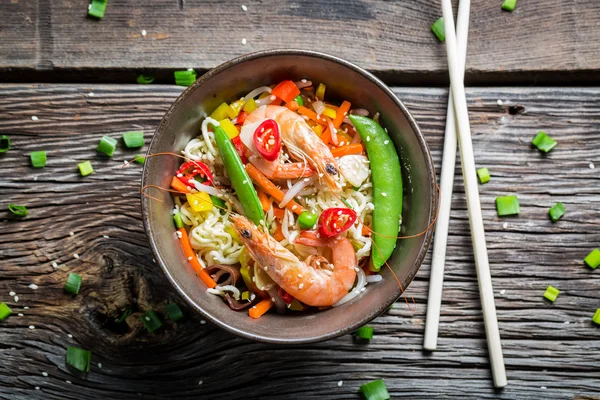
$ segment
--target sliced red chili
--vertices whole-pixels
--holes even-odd
[[[214,179],[212,174],[209,168],[205,163],[197,161],[191,161],[183,164],[179,169],[176,174],[176,175],[182,182],[188,186],[193,186],[191,181],[195,176],[199,176],[206,179],[209,184],[214,184]]]
[[[263,157],[268,161],[275,161],[278,157],[281,147],[281,138],[278,125],[276,121],[272,119],[267,119],[258,126],[253,136],[254,144]]]
[[[323,211],[320,216],[318,226],[320,234],[327,237],[331,237],[339,234],[349,229],[353,225],[357,218],[357,215],[355,211],[349,208],[330,208]]]
[[[278,293],[282,300],[287,304],[291,304],[294,299],[295,298],[280,287],[278,289]]]
[[[239,135],[231,139],[231,140],[235,148],[241,159],[243,164],[246,164],[248,161],[245,152],[244,146]]]
[[[237,124],[242,125],[245,121],[248,115],[248,113],[244,111],[240,111],[240,112],[237,117]]]

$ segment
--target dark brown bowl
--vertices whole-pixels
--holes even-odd
[[[342,59],[316,52],[300,50],[272,50],[245,55],[218,66],[201,77],[181,94],[165,115],[155,133],[147,154],[162,152],[180,152],[187,142],[199,134],[199,122],[221,103],[241,97],[254,88],[275,83],[284,79],[299,80],[305,78],[326,84],[328,98],[348,99],[353,106],[380,112],[382,125],[387,128],[400,156],[404,181],[404,200],[402,234],[409,235],[424,231],[433,220],[437,204],[433,163],[426,143],[413,117],[388,87],[370,73]],[[249,318],[247,312],[233,312],[219,297],[206,293],[206,288],[196,276],[184,255],[175,232],[172,217],[173,202],[169,194],[153,191],[152,195],[158,197],[162,202],[142,196],[142,211],[145,228],[157,262],[173,285],[189,304],[197,310],[208,320],[222,328],[248,339],[281,344],[308,343],[330,339],[354,330],[370,321],[384,311],[401,296],[401,291],[390,271],[384,267],[382,271],[383,281],[369,285],[361,296],[339,307],[313,313],[280,315],[270,312],[256,320]],[[405,288],[409,285],[421,265],[433,235],[430,231],[416,238],[399,240],[389,263]],[[154,157],[147,159],[142,176],[142,185],[151,184],[166,188],[182,160],[174,157]]]

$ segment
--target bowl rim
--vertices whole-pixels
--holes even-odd
[[[214,76],[235,65],[260,58],[274,56],[288,56],[298,55],[318,58],[333,62],[355,71],[369,80],[385,93],[404,114],[415,134],[425,160],[430,187],[430,199],[428,220],[432,228],[438,204],[438,195],[434,164],[429,148],[421,131],[414,118],[405,106],[385,83],[368,71],[344,59],[317,51],[297,49],[273,49],[248,53],[229,60],[208,71],[182,92],[169,108],[154,132],[146,154],[151,155],[155,141],[156,135],[164,130],[169,122],[172,115],[181,102],[185,101],[192,92]],[[403,288],[397,288],[393,295],[382,302],[382,306],[366,314],[357,322],[340,329],[320,335],[297,338],[280,338],[251,334],[236,328],[219,319],[214,318],[193,301],[174,279],[156,247],[154,235],[150,226],[148,198],[141,193],[142,218],[149,245],[156,261],[171,284],[184,299],[191,306],[205,318],[220,328],[244,338],[264,343],[279,344],[305,344],[319,342],[338,337],[366,324],[385,311],[404,294],[404,291],[419,270],[430,246],[433,235],[433,229],[428,229],[424,235],[424,239],[417,257],[401,284]],[[141,181],[141,187],[145,186],[148,179],[147,170],[147,165],[144,165]]]

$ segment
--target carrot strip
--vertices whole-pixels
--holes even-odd
[[[260,317],[268,311],[273,305],[274,304],[271,299],[265,299],[260,302],[254,306],[249,309],[249,316],[252,318],[256,319]]]
[[[284,194],[283,192],[255,167],[249,163],[245,167],[247,172],[250,177],[258,186],[268,194],[274,198],[277,202],[281,202],[283,200]],[[305,211],[303,207],[295,201],[292,200],[286,204],[286,209],[287,209],[299,215]]]
[[[282,209],[278,207],[274,207],[273,209],[273,213],[276,218],[281,221],[282,220],[283,220],[285,214],[283,209]]]
[[[346,155],[355,154],[361,154],[363,150],[363,148],[361,144],[355,143],[357,144],[352,144],[339,147],[338,147],[331,149],[331,152],[334,157],[341,157]]]
[[[257,192],[259,200],[261,203],[264,212],[268,212],[271,208],[272,204],[272,200],[269,197],[264,191],[259,189]]]
[[[371,230],[370,227],[366,226],[363,225],[362,230],[362,234],[363,236],[367,236],[371,234]]]
[[[327,127],[323,134],[321,136],[321,140],[326,144],[328,144],[330,142],[331,138],[331,132],[329,128]]]
[[[202,267],[197,258],[196,254],[192,249],[190,240],[186,229],[183,227],[178,229],[178,232],[180,232],[180,239],[181,245],[185,255],[196,273],[205,285],[209,288],[213,288],[218,285]]]
[[[351,103],[347,101],[343,101],[343,102],[339,108],[336,113],[336,116],[333,122],[335,128],[339,128],[343,122],[343,121],[345,117],[349,111],[351,106]]]
[[[277,228],[273,236],[275,239],[276,240],[280,242],[281,241],[285,239],[285,237],[282,231],[282,225],[283,224],[279,223],[277,224]]]
[[[319,118],[315,112],[303,106],[300,106],[297,110],[298,113],[302,115],[306,116],[310,119],[322,125],[327,126],[327,122],[323,117]]]
[[[172,179],[171,183],[171,187],[176,190],[183,193],[189,193],[189,190],[187,186],[179,179],[175,176]]]

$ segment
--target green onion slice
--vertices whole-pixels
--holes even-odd
[[[8,206],[9,211],[15,215],[19,217],[24,217],[28,215],[28,211],[26,207],[25,206],[17,205],[10,203]]]
[[[100,19],[102,19],[104,15],[106,8],[107,4],[107,0],[92,0],[89,6],[88,7],[88,15]]]
[[[125,144],[127,148],[136,148],[141,147],[144,145],[144,141],[143,132],[139,131],[134,131],[130,132],[125,132],[123,135],[123,139]]]
[[[565,209],[562,203],[560,201],[549,209],[549,215],[552,221],[555,222],[559,220],[565,213]]]
[[[181,320],[184,316],[182,311],[180,307],[175,303],[168,303],[170,304],[166,304],[164,308],[165,312],[170,320],[174,322]]]
[[[10,151],[10,138],[6,135],[0,135],[0,153],[3,153],[8,151],[9,149]]]
[[[161,320],[159,318],[154,311],[150,310],[148,310],[145,314],[140,317],[141,320],[148,331],[152,333],[153,332],[160,328],[163,324]]]
[[[553,302],[556,300],[560,292],[558,289],[552,286],[548,286],[544,294],[544,297],[550,301]]]
[[[364,326],[359,328],[356,332],[356,336],[361,339],[366,340],[371,340],[373,336],[374,328],[370,326]]]
[[[556,141],[551,138],[544,132],[540,131],[534,138],[531,143],[539,149],[539,150],[547,153],[551,150],[557,145],[557,141]]]
[[[2,302],[4,303],[0,303],[0,321],[1,321],[7,318],[12,312],[12,311],[6,303]]]
[[[176,85],[183,86],[190,86],[196,79],[196,73],[197,72],[192,69],[184,71],[175,71],[174,74],[175,81]]]
[[[78,166],[80,173],[83,176],[87,176],[93,173],[93,171],[94,171],[90,161],[84,161],[86,162],[79,163]]]
[[[84,372],[89,372],[91,363],[91,351],[86,350],[76,347],[70,346],[67,348],[66,359],[66,364],[71,367],[79,371]]]
[[[155,77],[153,76],[141,74],[137,78],[137,83],[140,84],[148,84],[152,83],[155,79]]]
[[[445,29],[443,17],[440,17],[439,19],[435,21],[431,28],[432,31],[441,43],[445,41]]]
[[[366,400],[389,400],[390,396],[388,392],[385,383],[380,379],[361,385],[360,390]]]
[[[181,213],[179,212],[177,212],[173,217],[175,225],[177,229],[184,227],[184,224],[182,220]]]
[[[64,290],[68,293],[75,295],[79,293],[81,285],[82,279],[83,278],[79,275],[74,273],[70,273],[64,286]]]
[[[134,161],[139,164],[145,164],[146,157],[142,155],[135,155],[134,157]]]
[[[502,5],[501,8],[507,11],[512,11],[514,10],[516,6],[517,0],[505,0]]]
[[[512,195],[510,196],[502,196],[496,198],[496,205],[498,216],[502,216],[515,215],[519,214],[520,210],[520,206],[518,201],[517,196]]]
[[[97,151],[106,155],[110,157],[113,156],[115,150],[117,146],[117,140],[108,136],[103,136],[100,141],[97,148]]]
[[[481,168],[477,170],[477,174],[479,179],[482,184],[486,183],[490,181],[490,174],[488,168]]]
[[[585,257],[584,261],[587,265],[593,269],[597,268],[600,264],[600,250],[597,248],[592,251]]]
[[[592,321],[597,324],[600,325],[600,308],[598,309],[597,309],[593,317],[592,316]]]
[[[37,151],[30,153],[30,155],[31,165],[35,168],[44,168],[46,165],[47,158],[46,151]]]
[[[122,313],[120,317],[115,319],[115,323],[119,324],[126,320],[126,318],[130,316],[132,314],[133,310],[130,308],[128,308]]]

